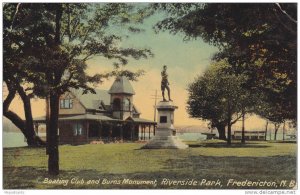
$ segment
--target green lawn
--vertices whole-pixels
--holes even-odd
[[[190,148],[183,150],[162,149],[158,150],[141,150],[140,147],[144,144],[134,143],[71,146],[67,145],[60,146],[60,166],[61,172],[59,176],[51,177],[47,176],[47,158],[44,148],[4,148],[3,169],[4,181],[3,185],[5,189],[44,188],[161,188],[211,188],[215,189],[230,188],[289,188],[288,184],[296,178],[296,157],[297,143],[289,143],[250,142],[245,145],[234,143],[231,147],[227,147],[225,143],[218,141],[210,141],[212,142],[190,143]],[[269,182],[277,183],[276,187],[263,185],[263,187],[232,186],[227,184],[230,178],[236,181]],[[197,180],[199,185],[194,186],[184,185],[166,185],[160,184],[164,179],[186,181]],[[129,179],[139,181],[146,180],[157,181],[157,185],[142,184],[118,184],[117,181],[124,179]],[[59,184],[50,184],[43,183],[46,178],[58,181],[68,180],[67,185]],[[212,181],[216,181],[220,180],[221,185],[211,185],[207,186],[202,183],[203,179]],[[112,181],[117,183],[111,184],[102,184],[104,179]],[[286,180],[286,185],[279,186],[283,180]],[[75,185],[72,181],[79,181]],[[84,183],[80,183],[83,179]]]

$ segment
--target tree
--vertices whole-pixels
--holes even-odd
[[[24,85],[27,72],[24,68],[20,63],[25,55],[23,49],[27,47],[27,43],[31,37],[25,36],[22,34],[15,31],[16,15],[21,4],[5,4],[3,12],[3,54],[4,58],[3,61],[3,79],[5,83],[8,90],[8,93],[3,103],[3,115],[6,117],[21,130],[26,139],[28,146],[34,146],[45,145],[44,141],[41,140],[35,133],[33,123],[30,99],[34,96],[28,85]],[[10,105],[14,98],[18,93],[22,100],[25,116],[25,121],[16,113],[9,109]]]
[[[250,104],[250,93],[249,93],[243,89],[242,85],[245,81],[245,78],[240,75],[239,76],[228,74],[226,69],[231,68],[225,60],[211,65],[211,67],[201,76],[195,79],[195,81],[188,86],[189,97],[187,103],[187,111],[191,117],[198,118],[210,121],[210,125],[218,129],[220,139],[226,139],[225,132],[225,128],[227,125],[227,140],[228,144],[231,144],[231,126],[239,120],[246,112]]]
[[[200,37],[205,41],[219,47],[220,51],[214,56],[215,61],[227,58],[232,67],[232,71],[236,74],[244,74],[248,76],[245,87],[251,89],[255,88],[262,91],[269,101],[277,102],[285,110],[282,113],[284,118],[296,121],[297,107],[297,41],[297,4],[293,3],[213,3],[205,4],[201,3],[179,4],[156,4],[152,7],[156,9],[163,10],[170,15],[155,25],[156,30],[167,30],[173,33],[184,33],[187,39],[195,39]]]
[[[281,105],[276,102],[266,102],[263,98],[263,96],[261,96],[262,101],[258,102],[257,103],[257,107],[254,112],[267,120],[266,129],[267,132],[268,121],[269,121],[274,124],[274,139],[275,141],[277,137],[277,133],[279,129],[281,124],[285,122],[286,119],[284,118],[282,113],[283,109],[282,109]]]
[[[129,57],[135,59],[146,58],[152,55],[151,51],[148,49],[124,48],[120,46],[122,39],[113,29],[117,24],[132,30],[132,26],[126,24],[134,24],[142,22],[142,18],[147,17],[147,13],[128,4],[66,4],[52,3],[50,4],[21,4],[28,9],[19,9],[19,13],[11,23],[15,23],[17,33],[31,35],[32,37],[28,42],[27,47],[22,50],[25,54],[20,63],[28,73],[25,78],[27,83],[31,83],[34,94],[43,97],[49,98],[49,121],[47,124],[47,141],[48,167],[48,173],[54,175],[59,174],[58,133],[58,123],[59,99],[62,94],[72,88],[80,88],[84,89],[84,93],[95,92],[89,84],[101,82],[103,78],[116,74],[116,72],[104,74],[97,74],[91,77],[85,73],[86,66],[86,61],[92,57],[99,55],[109,59],[114,59],[119,60],[113,64],[118,68],[120,65],[127,65]],[[132,74],[129,70],[117,74],[124,74],[135,78],[136,74]],[[19,40],[13,39],[17,43],[23,42],[23,39]]]

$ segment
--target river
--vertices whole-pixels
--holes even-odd
[[[27,146],[27,144],[22,133],[14,132],[3,132],[3,146],[4,148],[15,147],[20,147]],[[194,141],[205,140],[207,136],[200,133],[177,133],[177,136],[183,140],[184,141]],[[280,140],[282,140],[282,134],[280,133],[277,134],[277,139]],[[267,138],[269,141],[270,134],[267,134]],[[148,138],[148,134],[146,134],[146,138]],[[272,138],[273,140],[273,136],[272,134]],[[44,136],[46,135],[41,135]]]

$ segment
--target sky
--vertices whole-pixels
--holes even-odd
[[[141,27],[145,31],[137,34],[127,34],[130,36],[123,41],[121,46],[126,47],[149,48],[155,56],[151,58],[138,60],[130,59],[128,65],[123,69],[136,70],[141,69],[145,71],[145,75],[139,78],[137,82],[131,82],[136,93],[133,98],[134,103],[141,113],[142,118],[154,120],[154,96],[156,92],[160,97],[158,101],[162,100],[160,87],[161,77],[161,73],[163,65],[167,65],[171,92],[171,97],[174,103],[179,108],[175,112],[175,125],[205,125],[206,122],[196,119],[190,118],[186,111],[186,103],[188,96],[186,89],[189,83],[193,82],[196,77],[202,74],[209,65],[212,55],[219,49],[204,42],[199,38],[195,40],[183,41],[185,34],[178,34],[174,35],[167,32],[160,32],[156,34],[152,28],[153,25],[162,18],[163,14],[155,14],[145,20]],[[89,74],[101,73],[113,70],[113,62],[101,57],[94,57],[87,62],[88,65],[87,72]],[[45,106],[44,101],[38,100],[32,100],[33,117],[45,115]],[[249,128],[263,128],[265,122],[257,117],[247,117]],[[111,77],[96,88],[108,90],[115,79]],[[15,100],[10,107],[22,115],[24,114],[21,106],[20,108],[20,100]],[[120,34],[126,34],[125,31],[119,30]]]
[[[183,40],[184,34],[172,35],[166,32],[155,33],[152,27],[159,19],[160,14],[155,16],[148,18],[142,26],[145,31],[130,37],[121,45],[124,46],[143,48],[150,48],[155,57],[139,60],[130,60],[127,66],[123,68],[133,70],[142,69],[145,71],[145,75],[139,78],[137,82],[131,82],[136,94],[134,97],[134,103],[142,113],[141,117],[149,119],[153,119],[154,113],[153,104],[154,106],[154,96],[157,89],[157,94],[161,96],[160,84],[161,80],[161,73],[163,65],[167,65],[168,67],[169,80],[171,92],[171,97],[176,105],[179,107],[175,114],[175,120],[178,119],[176,124],[199,124],[199,120],[190,120],[185,110],[187,97],[187,92],[186,90],[188,83],[192,82],[196,76],[202,73],[209,64],[212,54],[216,52],[217,48],[209,45],[200,40],[185,42]],[[92,60],[88,61],[89,67],[87,71],[90,73],[96,73],[101,70],[109,71],[113,69],[112,62],[106,60],[95,56]],[[103,83],[100,87],[104,89],[109,89],[114,79],[110,79],[109,81]]]

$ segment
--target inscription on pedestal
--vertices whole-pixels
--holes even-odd
[[[167,116],[160,116],[160,123],[167,123]]]

